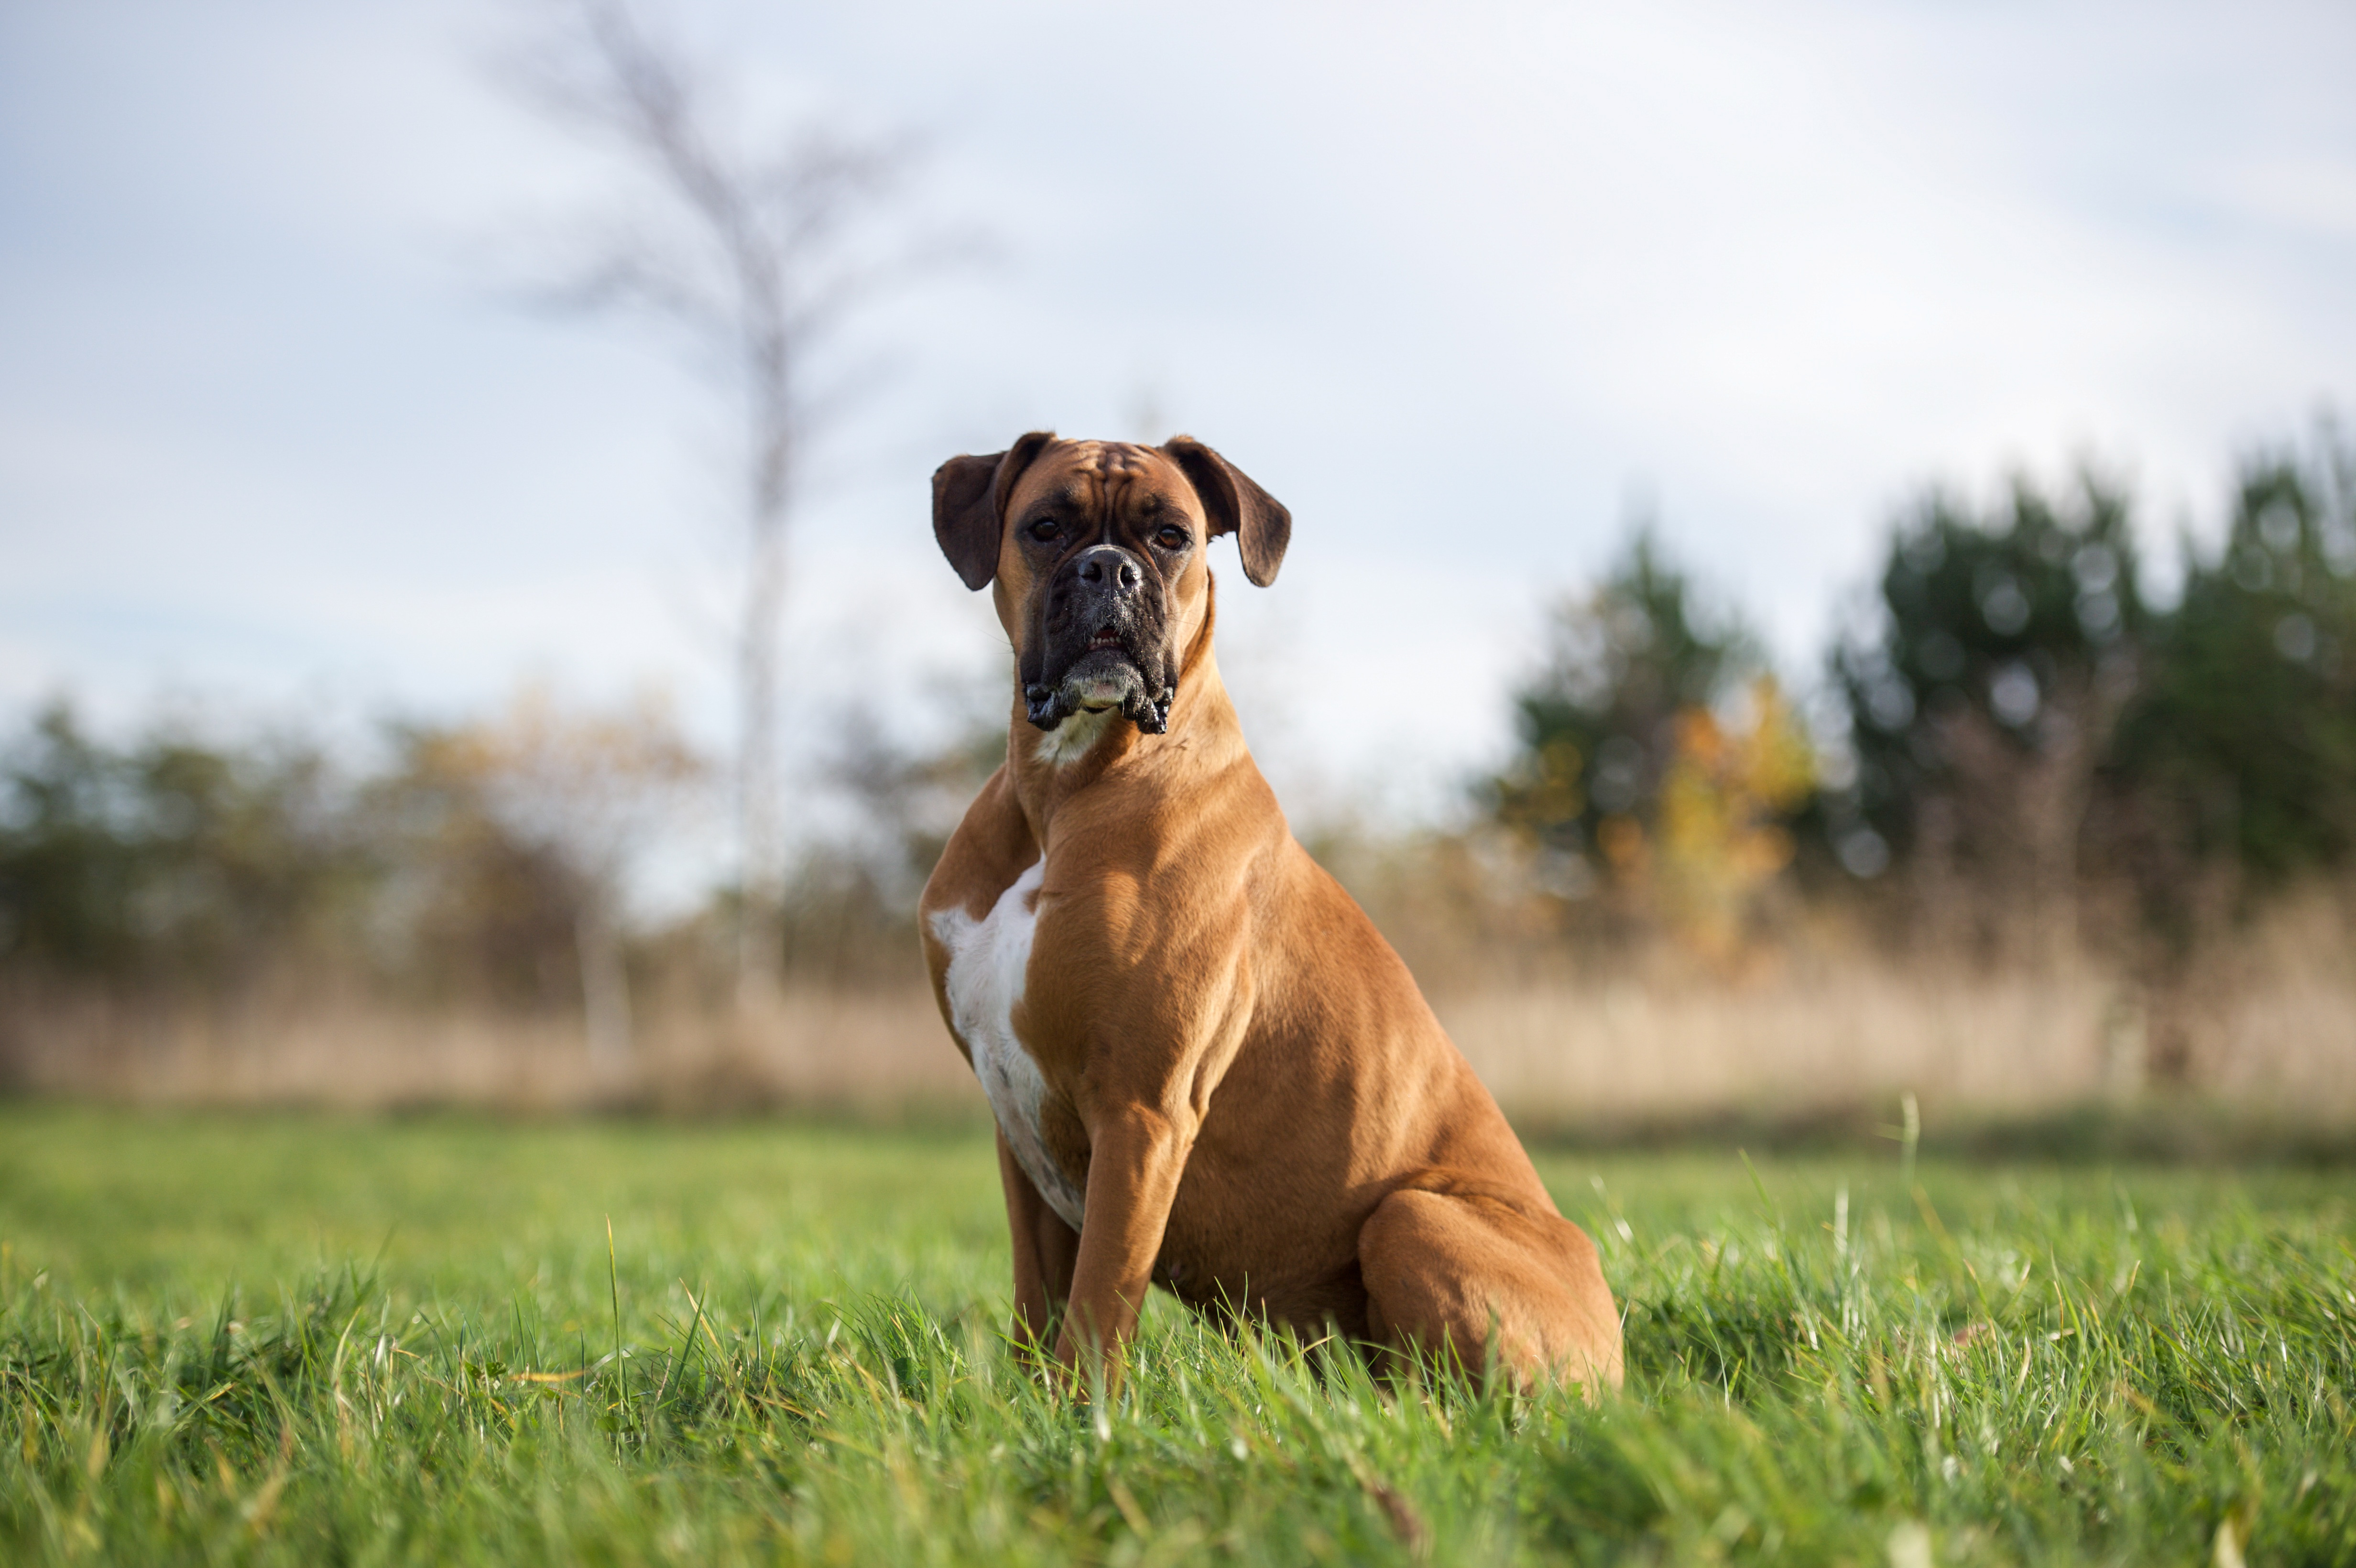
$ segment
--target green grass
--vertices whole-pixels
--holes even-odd
[[[1484,1397],[1458,1385],[1383,1392],[1353,1367],[1275,1340],[1226,1341],[1158,1303],[1113,1408],[1071,1408],[1046,1395],[1001,1341],[1008,1272],[993,1165],[982,1136],[827,1128],[184,1117],[0,1105],[0,1559],[371,1562],[1655,1562],[1965,1563],[2214,1563],[2223,1526],[2252,1563],[2356,1563],[2356,1188],[2344,1174],[1934,1164],[1903,1183],[1896,1157],[1743,1162],[1703,1155],[1547,1156],[1541,1165],[1567,1211],[1595,1232],[1628,1318],[1629,1385],[1616,1402]]]

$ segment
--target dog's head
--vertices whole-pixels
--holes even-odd
[[[993,586],[996,609],[1016,655],[1017,677],[1031,723],[1049,731],[1075,711],[1119,710],[1149,734],[1165,731],[1184,656],[1208,613],[1210,588],[1205,555],[1211,539],[1234,532],[1247,578],[1263,587],[1274,580],[1290,538],[1288,510],[1210,448],[1183,435],[1156,447],[1113,442],[1062,441],[1044,432],[1025,434],[1005,453],[954,457],[934,475],[934,524],[941,549],[969,589]]]

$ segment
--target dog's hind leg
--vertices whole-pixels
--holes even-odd
[[[1368,1335],[1396,1358],[1435,1352],[1481,1372],[1494,1353],[1495,1371],[1525,1389],[1545,1382],[1575,1382],[1590,1391],[1619,1387],[1622,1377],[1622,1332],[1594,1245],[1577,1226],[1552,1214],[1536,1214],[1493,1198],[1402,1189],[1380,1202],[1360,1231],[1357,1252],[1366,1294]]]

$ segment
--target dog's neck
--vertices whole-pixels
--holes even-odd
[[[1185,777],[1248,759],[1239,720],[1219,673],[1213,649],[1214,614],[1209,609],[1184,653],[1165,733],[1150,736],[1117,709],[1076,713],[1065,718],[1054,731],[1043,731],[1031,724],[1019,690],[1011,709],[1008,763],[1017,798],[1037,842],[1045,848],[1057,811],[1101,780],[1115,776],[1150,789],[1182,787]]]

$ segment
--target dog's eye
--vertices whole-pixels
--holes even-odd
[[[1162,547],[1168,549],[1177,549],[1189,542],[1190,536],[1186,530],[1177,526],[1165,524],[1156,531],[1155,539]]]
[[[1050,518],[1043,518],[1031,525],[1028,531],[1033,539],[1041,542],[1049,542],[1059,537],[1062,530],[1057,523]]]

